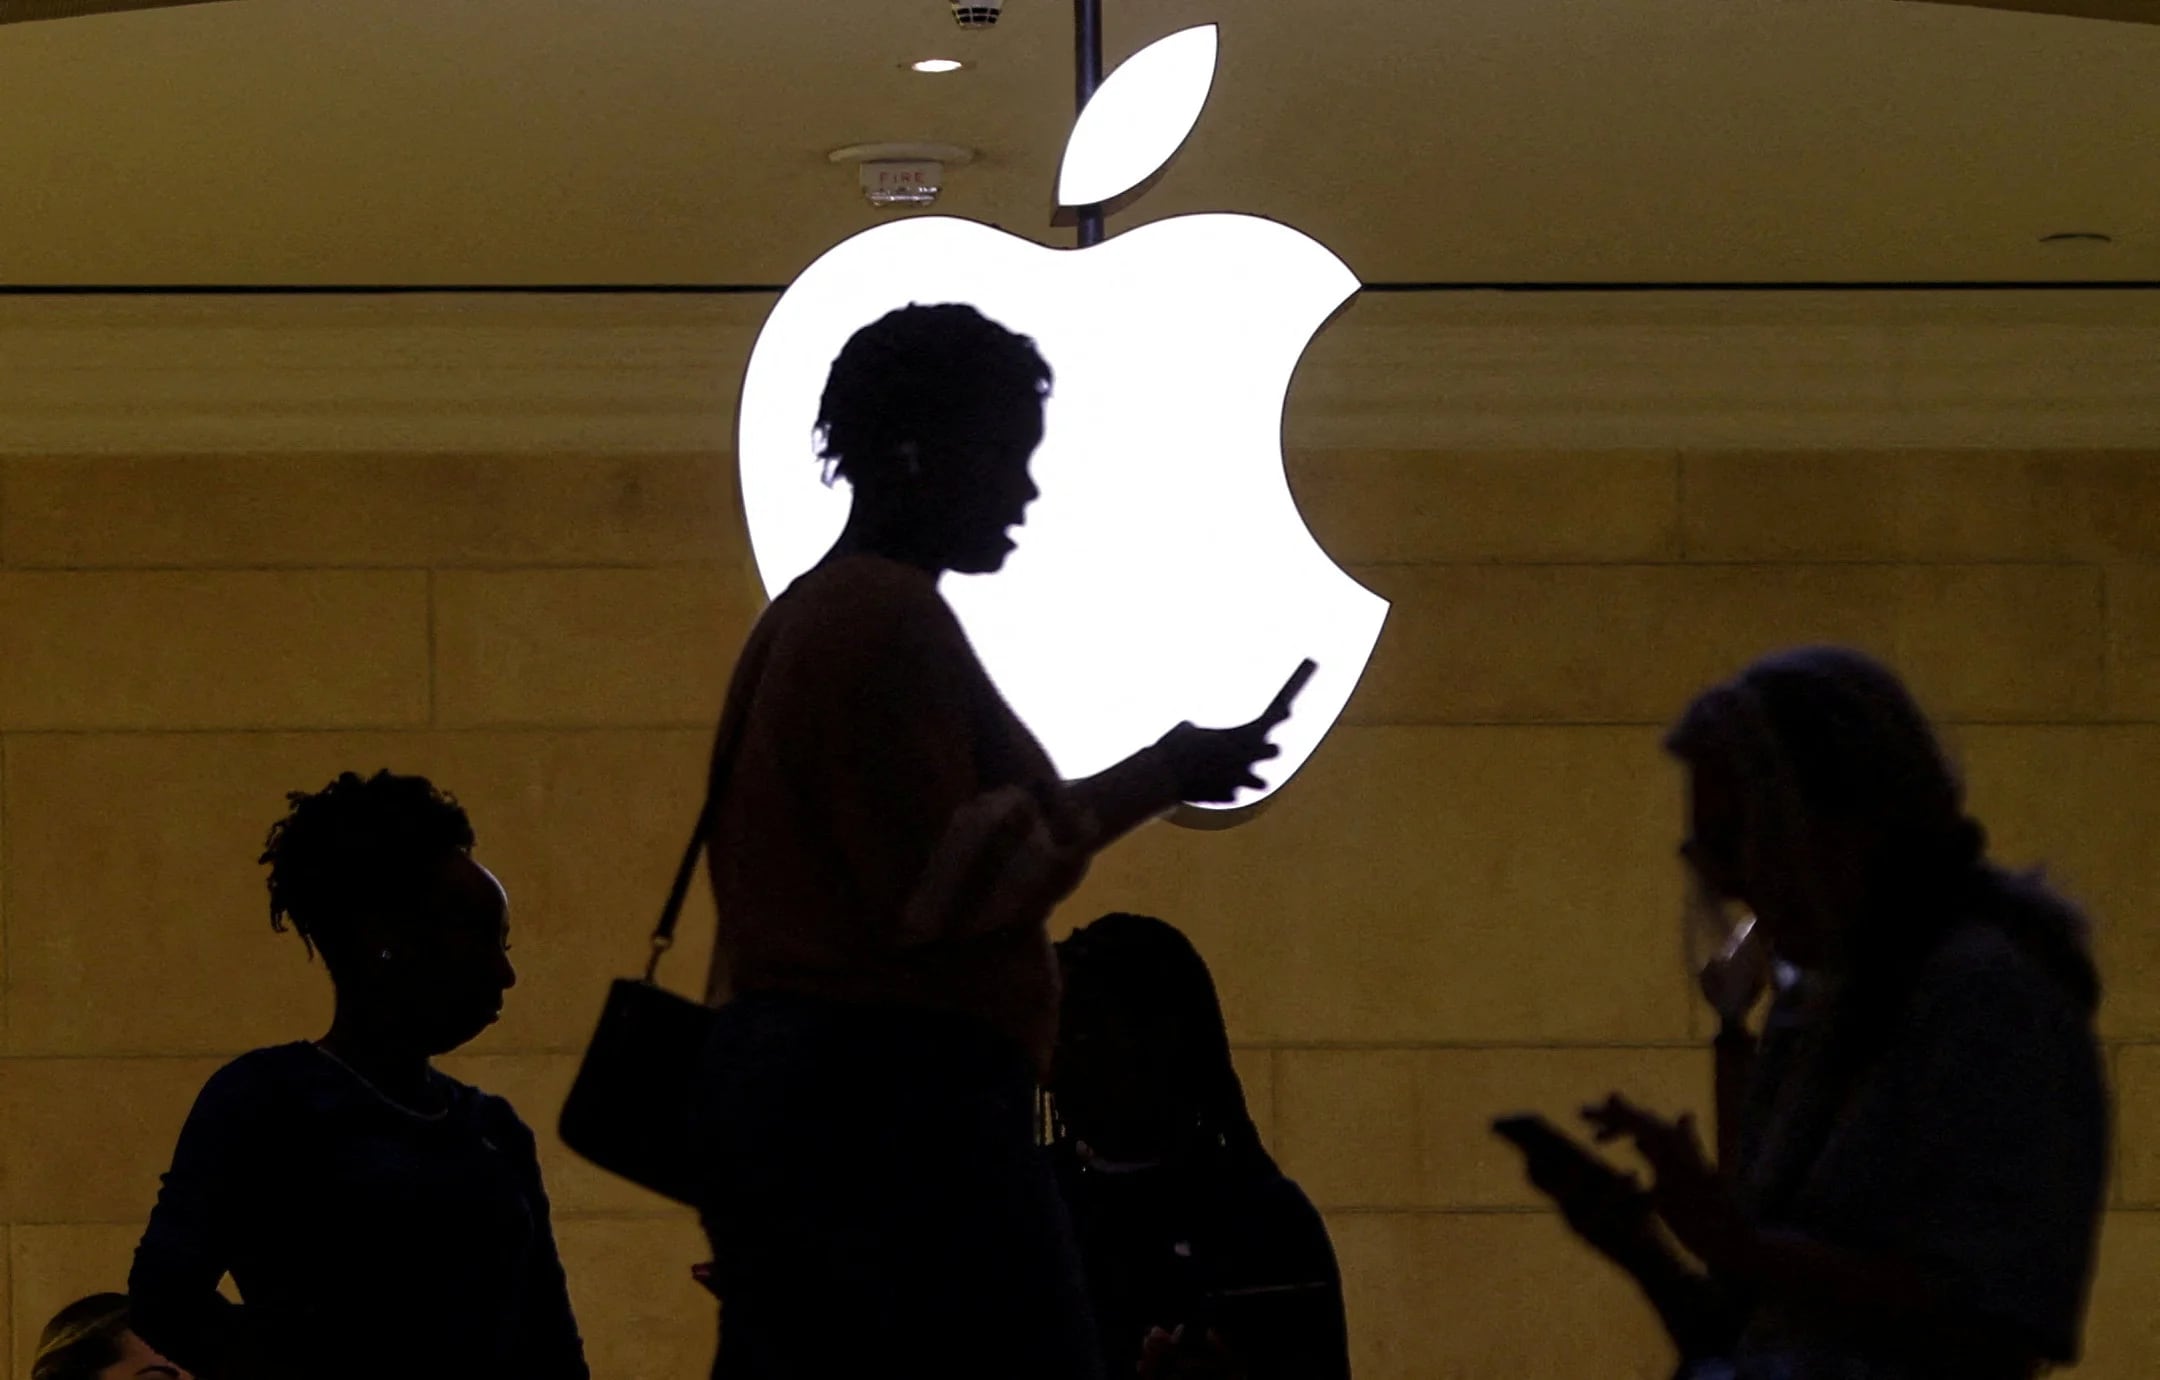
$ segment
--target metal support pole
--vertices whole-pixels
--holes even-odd
[[[1075,26],[1076,112],[1084,108],[1100,85],[1102,74],[1101,0],[1074,0]],[[1100,243],[1104,235],[1102,206],[1076,207],[1079,246],[1083,248]]]

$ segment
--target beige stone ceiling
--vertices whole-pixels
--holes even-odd
[[[940,207],[1049,239],[1048,192],[1070,111],[1070,7],[1066,0],[1011,0],[997,30],[961,34],[939,0],[242,0],[0,28],[0,283],[767,283],[785,280],[832,240],[876,221],[826,150],[860,140],[927,137],[981,148]],[[1895,0],[1107,0],[1112,61],[1150,38],[1202,19],[1223,24],[1223,64],[1211,109],[1169,175],[1123,222],[1194,209],[1245,209],[1290,220],[1334,245],[1366,281],[1572,281],[2160,279],[2160,28]],[[901,70],[902,60],[934,54],[970,59],[973,70],[933,79]],[[2039,244],[2060,230],[2112,233],[2113,246]]]

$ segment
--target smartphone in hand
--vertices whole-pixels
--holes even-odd
[[[1492,1124],[1493,1132],[1521,1150],[1533,1185],[1562,1201],[1593,1191],[1614,1189],[1628,1184],[1627,1176],[1607,1164],[1603,1159],[1553,1126],[1545,1117],[1533,1114],[1519,1114],[1496,1119]]]
[[[1317,670],[1317,662],[1306,657],[1291,674],[1261,717],[1260,722],[1271,728],[1289,719],[1295,701]]]

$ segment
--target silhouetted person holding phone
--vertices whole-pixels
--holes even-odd
[[[1065,979],[1059,1037],[1050,1085],[1056,1163],[1085,1261],[1107,1375],[1152,1380],[1341,1380],[1349,1374],[1346,1328],[1337,1262],[1321,1215],[1265,1151],[1249,1116],[1212,978],[1200,954],[1180,931],[1153,917],[1112,913],[1079,930],[1058,946]]]
[[[188,1374],[145,1344],[131,1329],[129,1299],[121,1293],[101,1293],[79,1299],[56,1314],[43,1329],[31,1365],[29,1380],[192,1380]]]
[[[962,305],[905,307],[858,331],[833,364],[816,423],[817,456],[854,494],[850,519],[831,553],[777,598],[750,634],[731,684],[712,767],[715,817],[708,850],[720,924],[709,996],[721,1003],[698,1120],[712,1179],[705,1212],[725,1321],[715,1375],[741,1377],[914,1374],[1023,1380],[1096,1374],[1092,1326],[1064,1212],[1034,1134],[1035,1085],[1056,1035],[1057,974],[1046,921],[1096,850],[1181,801],[1225,802],[1249,784],[1288,702],[1240,729],[1181,727],[1097,778],[1068,784],[997,692],[937,587],[942,574],[997,571],[1037,490],[1029,477],[1052,373],[1030,342]]]
[[[1709,893],[1748,911],[1783,969],[1762,1040],[1727,1029],[1747,1081],[1723,1172],[1709,1164],[1690,1116],[1668,1121],[1616,1094],[1584,1114],[1601,1139],[1633,1141],[1655,1175],[1647,1193],[1565,1144],[1552,1129],[1502,1128],[1529,1149],[1532,1173],[1586,1238],[1636,1274],[1703,1380],[2022,1380],[2076,1356],[2108,1156],[2106,1101],[2093,1021],[2100,990],[2079,913],[2034,877],[2012,875],[1984,860],[1984,833],[1964,812],[1960,785],[1920,710],[1891,672],[1852,651],[1818,647],[1772,656],[1698,698],[1666,740],[1689,773],[1690,832],[1681,853]],[[1695,1274],[1651,1230],[1651,1214],[1709,1271]]]
[[[588,1373],[558,1256],[532,1135],[507,1103],[443,1075],[429,1061],[466,1043],[495,1021],[515,976],[508,958],[508,901],[498,881],[472,857],[474,834],[464,810],[424,778],[380,773],[368,780],[347,772],[316,795],[293,794],[290,813],[271,830],[266,851],[273,928],[292,927],[327,966],[336,990],[334,1022],[322,1039],[255,1050],[212,1076],[186,1122],[130,1277],[135,1325],[146,1341],[205,1380],[437,1380],[483,1376],[583,1380]],[[229,1272],[245,1303],[235,1306],[217,1292]]]

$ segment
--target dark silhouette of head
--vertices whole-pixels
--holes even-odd
[[[1247,1173],[1276,1173],[1249,1116],[1212,977],[1201,955],[1178,929],[1155,917],[1113,912],[1079,929],[1058,945],[1064,982],[1058,1042],[1049,1083],[1058,1139],[1118,1161],[1182,1161]]]
[[[30,1369],[31,1380],[173,1380],[184,1373],[153,1351],[131,1332],[129,1298],[119,1293],[99,1293],[80,1299],[60,1311],[44,1328]]]
[[[1031,341],[988,319],[970,305],[912,305],[892,312],[855,333],[834,360],[821,401],[817,423],[818,454],[831,478],[845,479],[855,495],[850,526],[880,551],[937,570],[984,573],[998,569],[1014,546],[1007,531],[1023,522],[1027,505],[1038,495],[1027,466],[1043,435],[1043,406],[1053,375]]]
[[[507,956],[508,900],[496,879],[473,859],[474,833],[464,809],[425,778],[381,772],[367,779],[348,771],[317,793],[291,793],[289,814],[271,828],[261,862],[267,865],[272,926],[297,930],[310,953],[320,953],[337,989],[341,1020],[350,1017],[374,1038],[431,1057],[467,1043],[495,1019],[516,976]]]
[[[1669,733],[1666,746],[1689,769],[1690,831],[1682,852],[1711,891],[1749,905],[1780,954],[1798,965],[1841,968],[1858,977],[1911,971],[1949,924],[1976,917],[2004,923],[2088,1005],[2097,1001],[2097,980],[2086,952],[2083,919],[2034,877],[2013,877],[1985,862],[1985,831],[1965,813],[1962,783],[1918,704],[1893,672],[1859,652],[1837,647],[1804,647],[1768,656],[1696,698]]]

